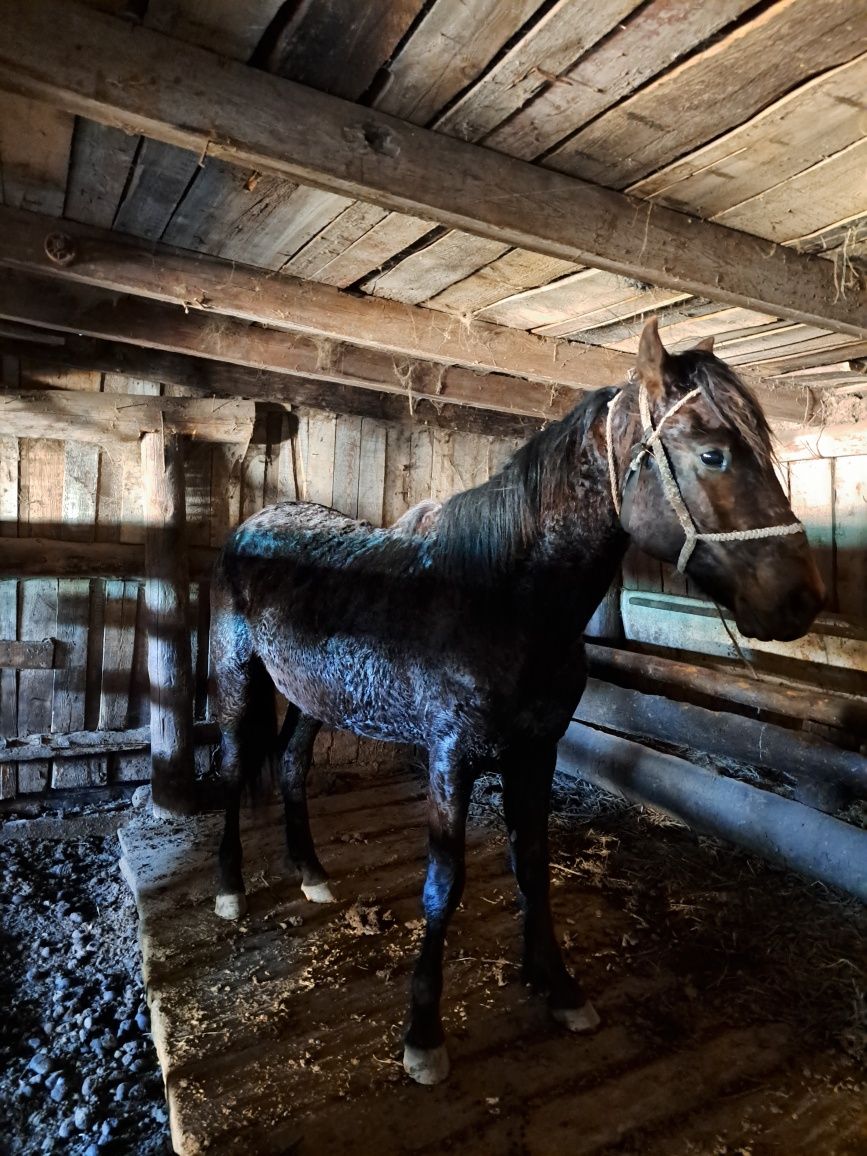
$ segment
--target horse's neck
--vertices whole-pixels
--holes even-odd
[[[573,485],[565,500],[541,512],[538,532],[530,547],[527,568],[534,598],[549,604],[552,611],[584,626],[614,579],[629,542],[615,511],[608,476],[603,413],[588,431],[581,448]]]

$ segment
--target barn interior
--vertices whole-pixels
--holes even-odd
[[[367,0],[6,0],[0,7],[0,857],[5,895],[1,989],[19,1012],[3,1049],[13,1152],[442,1152],[708,1154],[867,1153],[863,1063],[867,1053],[867,759],[867,14],[858,0]],[[444,500],[493,476],[519,446],[595,390],[625,382],[650,315],[673,352],[707,338],[757,395],[775,433],[778,477],[811,542],[829,597],[809,633],[792,643],[746,639],[688,576],[633,549],[587,631],[590,684],[561,748],[551,833],[553,906],[570,966],[582,974],[604,1021],[592,1038],[560,1036],[520,982],[518,921],[495,780],[481,780],[473,801],[467,893],[448,940],[445,1007],[454,1071],[440,1089],[412,1086],[398,1060],[407,983],[421,931],[418,902],[425,854],[424,766],[418,752],[328,731],[316,741],[312,818],[339,902],[309,905],[284,870],[280,810],[273,804],[247,813],[249,916],[230,926],[213,915],[214,865],[221,805],[209,640],[209,572],[230,529],[273,501],[307,499],[386,527],[422,499]],[[140,1051],[91,1009],[92,992],[46,1021],[39,1010],[133,933],[104,908],[135,901],[139,946],[101,991]],[[100,901],[85,889],[120,857],[125,881]]]

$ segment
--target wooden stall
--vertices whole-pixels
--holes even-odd
[[[274,1001],[298,992],[299,954],[274,936],[308,918],[282,882],[268,883],[280,840],[274,811],[263,819],[259,900],[249,940],[209,941],[213,815],[189,819],[186,838],[161,823],[221,806],[210,646],[210,574],[230,530],[265,506],[284,499],[316,502],[383,527],[427,497],[440,501],[492,478],[520,445],[596,390],[626,382],[651,314],[667,349],[686,350],[705,337],[755,392],[775,432],[778,478],[814,549],[828,601],[807,635],[789,643],[748,640],[690,578],[632,548],[587,632],[590,684],[561,749],[560,788],[579,792],[581,778],[864,901],[867,777],[867,17],[858,0],[644,0],[388,0],[282,3],[278,0],[5,0],[0,13],[0,817],[13,822],[125,802],[143,785],[167,844],[155,863],[128,834],[123,861],[145,927],[145,969],[177,1152],[294,1151],[349,1146],[364,1090],[354,1073],[364,998],[384,998],[383,1026],[399,1005],[368,976],[356,990],[340,950],[315,927],[297,936],[339,956],[340,1006],[355,1026],[322,1052],[341,1077],[308,1084],[300,1030],[264,1028],[259,1090],[247,1094],[238,1074]],[[389,1135],[388,1111],[410,1132],[414,1102],[383,1067],[364,1112],[370,1151],[439,1151],[458,1142],[473,1151],[707,1152],[744,1138],[712,1101],[767,1078],[788,1095],[784,1064],[800,1054],[790,1032],[772,1023],[693,1044],[702,1079],[680,1053],[651,1064],[630,1033],[598,1037],[584,1066],[611,1070],[610,1113],[552,1069],[572,1061],[521,1012],[509,1046],[529,1032],[527,1093],[502,1084],[492,1043],[472,1034],[480,1081],[460,1075],[453,1113],[427,1110],[416,1139]],[[314,760],[334,788],[314,804],[335,857],[346,866],[339,769],[364,767],[357,844],[420,826],[420,781],[409,751],[336,731],[319,735]],[[763,1153],[863,1152],[867,1137],[854,1097],[833,1110],[826,1090],[814,1100],[814,1132],[762,1115]],[[363,847],[351,886],[381,891],[398,939],[414,940],[406,860]],[[214,996],[272,968],[276,985],[231,1012]],[[497,877],[501,849],[478,828],[474,853],[486,882]],[[684,1114],[647,1089],[671,1078],[685,1083]],[[338,1014],[313,998],[322,1032],[339,1034]],[[178,915],[162,902],[183,873]],[[287,1055],[293,1072],[285,1091],[274,1090]],[[460,954],[473,959],[485,946],[465,940]],[[320,960],[309,986],[329,982]],[[513,1091],[522,1126],[504,1108]],[[238,1116],[211,1110],[221,1096]]]

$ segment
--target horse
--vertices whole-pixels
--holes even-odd
[[[558,747],[586,685],[583,629],[611,583],[630,540],[657,559],[672,562],[732,613],[741,632],[760,639],[795,639],[806,631],[824,601],[824,589],[805,536],[775,475],[769,427],[753,395],[706,341],[680,355],[665,351],[654,318],[642,330],[635,366],[623,386],[592,391],[567,416],[538,432],[486,483],[411,512],[392,529],[378,529],[313,503],[283,501],[252,516],[230,536],[216,563],[212,592],[212,633],[226,803],[225,828],[219,851],[218,916],[236,920],[246,911],[238,817],[243,788],[255,784],[265,763],[278,761],[289,855],[308,901],[335,900],[310,834],[305,785],[315,736],[322,723],[376,739],[422,745],[428,751],[428,861],[422,896],[426,930],[412,978],[403,1060],[407,1074],[421,1084],[439,1083],[450,1071],[440,1015],[444,937],[463,890],[465,830],[472,785],[481,772],[499,772],[513,868],[524,906],[523,979],[547,998],[552,1017],[573,1032],[591,1031],[600,1018],[562,959],[549,906],[548,810]],[[279,733],[274,712],[275,687],[290,703]]]

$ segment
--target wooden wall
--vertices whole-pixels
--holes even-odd
[[[516,440],[430,430],[320,412],[259,408],[252,440],[244,453],[234,446],[190,443],[186,460],[188,534],[191,545],[219,547],[231,527],[272,501],[297,497],[317,501],[379,525],[390,523],[423,497],[441,498],[487,479],[518,446]],[[139,582],[96,579],[33,579],[0,582],[0,639],[59,639],[64,660],[61,670],[1,671],[0,737],[99,729],[121,730],[149,723],[149,705],[142,586]],[[0,535],[134,542],[143,540],[140,467],[137,449],[0,437]],[[53,762],[0,763],[0,799],[39,791],[147,779],[147,759],[128,754],[90,759],[63,758]],[[196,677],[196,718],[207,718],[208,592],[205,584],[192,586],[191,626]],[[52,375],[51,383],[75,389],[144,394],[161,392],[158,384],[110,375],[70,373]],[[357,756],[357,741],[350,736],[326,735],[320,740],[319,757],[339,761]],[[5,364],[4,382],[24,387],[49,384],[45,376],[29,378],[26,365]]]

